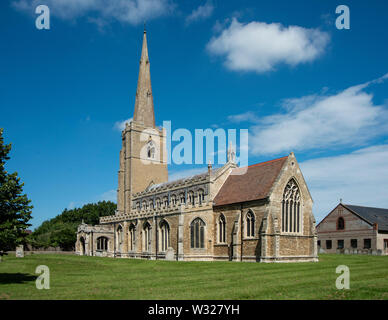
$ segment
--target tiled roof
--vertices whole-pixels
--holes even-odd
[[[277,159],[241,168],[234,169],[227,179],[215,198],[214,199],[214,205],[217,206],[243,202],[262,199],[266,198],[270,190],[279,174],[281,169],[287,158],[287,157]]]
[[[343,206],[349,209],[371,224],[377,223],[379,232],[380,231],[388,231],[388,209],[369,207],[359,206],[344,204]]]

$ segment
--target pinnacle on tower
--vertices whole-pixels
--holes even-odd
[[[230,141],[229,147],[228,148],[227,157],[227,161],[233,163],[237,162],[236,161],[236,154],[234,149],[233,146],[232,142]]]
[[[153,100],[151,83],[150,68],[147,43],[146,32],[144,27],[143,38],[143,43],[141,57],[140,62],[138,82],[136,94],[135,109],[134,114],[133,121],[143,124],[145,127],[155,128],[155,121]]]

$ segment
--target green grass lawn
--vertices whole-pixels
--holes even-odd
[[[388,256],[344,255],[321,255],[319,263],[286,263],[272,264],[229,262],[186,262],[119,259],[53,254],[39,255],[35,254],[20,258],[13,256],[5,256],[0,264],[0,299],[180,299],[334,299],[388,299]],[[37,290],[35,284],[35,270],[38,265],[47,265],[50,270],[50,290]],[[337,265],[347,265],[350,269],[350,290],[338,290],[335,286],[335,280],[340,275],[335,272]]]

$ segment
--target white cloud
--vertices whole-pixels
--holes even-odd
[[[214,10],[214,7],[210,1],[207,1],[205,4],[200,6],[192,11],[192,12],[186,19],[186,24],[190,24],[191,23],[199,20],[203,20],[211,16]]]
[[[297,26],[293,26],[285,27],[279,23],[252,22],[244,25],[233,18],[229,27],[224,29],[220,35],[212,38],[207,46],[208,51],[214,55],[225,56],[225,64],[227,68],[237,71],[253,71],[261,73],[273,70],[276,65],[283,64],[294,66],[298,64],[312,61],[319,57],[324,51],[329,41],[329,35],[317,29],[309,29]]]
[[[342,198],[345,204],[363,205],[368,206],[388,208],[388,172],[387,168],[388,150],[388,145],[384,144],[361,149],[349,154],[309,160],[302,162],[300,165],[314,201],[314,212],[317,222],[321,220],[339,203],[339,199]]]
[[[68,210],[71,210],[75,208],[76,204],[75,202],[71,201],[67,207]]]
[[[324,94],[307,96],[295,99],[288,99],[282,102],[287,112],[264,117],[254,126],[250,130],[249,144],[252,154],[277,154],[281,152],[316,149],[326,147],[353,146],[359,146],[368,141],[372,138],[386,133],[388,129],[386,125],[388,118],[387,107],[373,104],[373,95],[362,90],[373,83],[379,83],[386,79],[387,75],[375,80],[359,85],[351,87],[343,91],[333,95]]]
[[[127,123],[129,124],[132,120],[132,118],[129,118],[129,119],[121,121],[115,122],[114,127],[112,127],[116,130],[120,131],[120,132],[125,129],[126,122]]]
[[[82,201],[72,201],[68,204],[67,209],[70,210],[71,210],[82,207],[83,206],[88,203]]]
[[[113,189],[103,193],[100,197],[100,201],[109,201],[116,202],[117,198],[117,191]]]
[[[228,120],[231,122],[235,123],[248,122],[255,122],[259,120],[259,119],[254,112],[250,111],[246,112],[245,113],[228,116]]]
[[[174,6],[170,0],[45,0],[44,4],[50,8],[50,14],[64,20],[72,20],[87,15],[93,15],[95,20],[101,24],[103,20],[115,20],[134,25],[165,15],[172,11]],[[34,14],[35,9],[38,5],[42,4],[42,0],[16,0],[12,2],[14,8]]]

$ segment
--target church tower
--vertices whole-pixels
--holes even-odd
[[[148,54],[146,32],[144,29],[142,51],[141,55],[134,113],[133,119],[125,128],[122,132],[122,147],[120,153],[120,164],[117,197],[117,214],[129,214],[131,210],[131,200],[132,194],[143,191],[152,184],[156,184],[168,181],[166,141],[166,133],[164,128],[157,128],[155,125],[155,120],[153,100],[150,72],[150,64]]]

